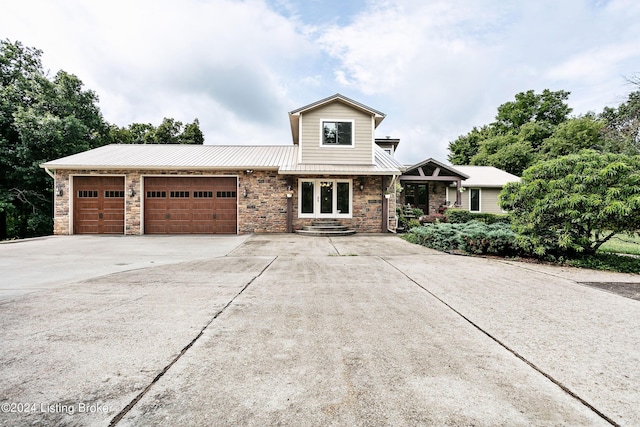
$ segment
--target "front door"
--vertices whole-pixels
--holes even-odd
[[[299,202],[299,217],[304,218],[351,218],[352,194],[352,184],[351,180],[328,180],[318,179],[316,180],[301,180],[299,184],[300,193]]]
[[[417,184],[414,183],[410,184],[405,184],[405,203],[411,205],[411,207],[416,207],[422,210],[426,214],[424,215],[429,215],[429,201],[428,184]]]

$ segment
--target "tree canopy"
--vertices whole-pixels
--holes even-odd
[[[110,143],[164,143],[203,144],[204,138],[197,119],[185,125],[175,119],[165,118],[158,127],[147,124],[135,124],[122,128],[106,123],[98,105],[98,98],[95,92],[84,88],[81,80],[75,75],[59,70],[52,78],[44,71],[41,61],[42,51],[7,40],[0,40],[0,239],[50,234],[52,230],[53,196],[51,178],[39,168],[39,164]]]
[[[204,136],[199,126],[199,120],[195,119],[192,123],[183,124],[182,122],[169,118],[164,118],[160,125],[156,127],[149,123],[134,123],[126,127],[119,127],[111,124],[109,131],[110,138],[114,143],[127,144],[204,144]]]
[[[617,233],[640,231],[640,156],[629,156],[611,153],[601,154],[591,150],[584,150],[578,153],[539,162],[525,171],[519,183],[509,183],[500,194],[502,209],[509,211],[512,224],[517,231],[531,247],[531,251],[539,255],[558,254],[594,254],[601,245]]]
[[[468,134],[460,136],[449,144],[449,161],[456,165],[487,165],[494,166],[520,176],[524,170],[537,162],[577,152],[583,149],[591,149],[601,152],[623,153],[631,155],[640,154],[640,92],[631,93],[627,102],[623,103],[617,108],[606,108],[598,115],[592,113],[577,117],[570,117],[571,109],[566,102],[570,93],[565,91],[551,91],[546,89],[537,95],[533,90],[516,94],[515,100],[499,106],[495,121],[480,128],[473,128]]]
[[[42,69],[40,50],[26,47],[19,42],[0,41],[0,156],[3,172],[0,176],[0,238],[33,236],[50,233],[52,225],[52,190],[51,179],[37,166],[42,162],[102,145],[106,142],[107,126],[99,110],[97,96],[93,91],[83,89],[83,83],[75,76],[60,70],[51,80]]]

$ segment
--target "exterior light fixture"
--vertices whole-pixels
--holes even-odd
[[[131,186],[128,191],[128,193],[129,197],[133,197],[136,194],[133,186]]]
[[[243,191],[243,197],[246,198],[248,197],[248,194],[246,186]]]
[[[58,183],[55,188],[55,195],[58,196],[62,196],[63,194],[63,185],[60,183]]]
[[[246,171],[245,169],[245,174],[248,175],[254,174],[252,173],[255,171],[251,170],[247,169]]]
[[[364,185],[361,181],[359,187],[360,191],[363,191],[364,187]]]

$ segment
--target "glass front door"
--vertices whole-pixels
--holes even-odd
[[[302,218],[351,218],[352,194],[352,180],[301,180],[299,183],[299,204],[298,215]]]

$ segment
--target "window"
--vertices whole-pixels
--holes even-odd
[[[323,134],[322,139],[322,145],[326,145],[349,146],[353,145],[352,122],[324,121],[323,120],[322,125]]]
[[[78,198],[97,198],[98,196],[98,191],[94,190],[81,190],[79,191],[78,192]]]
[[[170,198],[189,198],[190,191],[171,191],[170,194]]]
[[[352,180],[334,180],[318,179],[316,180],[299,180],[299,217],[306,218],[335,218],[340,217],[351,218],[352,194]]]
[[[300,200],[300,213],[305,214],[314,214],[314,181],[304,181],[301,183]]]
[[[211,191],[194,191],[193,193],[193,197],[196,198],[212,198],[213,196],[213,192]]]
[[[124,192],[123,190],[121,191],[105,191],[104,193],[104,197],[107,198],[124,198]]]
[[[147,191],[146,193],[146,197],[149,198],[166,198],[166,191]]]
[[[234,191],[217,191],[216,196],[218,198],[235,198],[236,196],[236,192]]]
[[[473,212],[480,212],[480,189],[470,189],[470,211]]]

